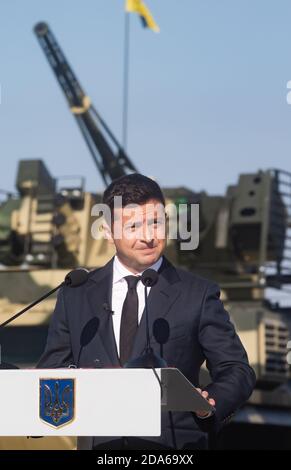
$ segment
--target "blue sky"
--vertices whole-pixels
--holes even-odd
[[[287,81],[291,80],[291,2],[286,0],[145,0],[161,29],[160,35],[143,29],[138,18],[131,14],[131,46],[128,153],[140,172],[154,177],[164,186],[187,186],[196,191],[205,190],[210,193],[222,194],[228,184],[236,183],[239,172],[250,172],[274,166],[290,171],[291,139],[291,106],[286,103]],[[103,190],[103,184],[54,76],[32,31],[33,26],[40,20],[48,22],[82,85],[99,111],[117,136],[121,140],[124,10],[122,0],[0,0],[0,79],[2,94],[0,109],[0,156],[2,164],[0,175],[0,189],[14,189],[18,159],[43,158],[53,176],[81,174],[86,177],[88,191]]]

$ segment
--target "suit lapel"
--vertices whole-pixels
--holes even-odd
[[[176,270],[172,264],[168,262],[168,260],[164,258],[160,269],[159,270],[159,276],[157,284],[151,288],[148,299],[149,324],[150,340],[153,336],[153,324],[156,319],[166,317],[171,307],[178,297],[181,291],[178,286],[180,279]],[[146,322],[145,311],[144,311],[137,331],[131,356],[132,359],[139,356],[144,350],[146,346]]]
[[[98,333],[104,348],[113,366],[120,366],[113,327],[112,315],[109,310],[111,310],[112,296],[113,259],[103,267],[93,273],[88,283],[87,292],[87,297],[93,316],[97,316],[100,320]],[[171,307],[180,295],[179,283],[180,279],[176,270],[173,266],[165,257],[159,271],[159,276],[157,284],[151,288],[148,299],[149,321],[150,338],[152,338],[153,324],[156,319],[166,317]],[[143,313],[134,342],[131,358],[134,358],[142,354],[146,346],[146,324],[145,311]]]
[[[87,292],[87,296],[90,308],[94,315],[98,317],[100,322],[99,325],[98,334],[101,340],[105,350],[113,366],[114,365],[120,365],[116,345],[113,327],[112,314],[110,313],[112,300],[112,287],[113,265],[113,259],[102,268],[98,270],[92,275],[88,284]]]

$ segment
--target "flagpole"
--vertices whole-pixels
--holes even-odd
[[[123,82],[123,100],[122,123],[122,142],[124,151],[128,150],[127,149],[128,117],[128,105],[129,83],[129,63],[130,41],[130,13],[126,12],[125,15],[125,19],[124,42],[124,59]]]

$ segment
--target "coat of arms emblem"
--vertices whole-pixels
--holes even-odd
[[[40,379],[40,391],[39,414],[41,420],[50,425],[57,428],[69,423],[74,419],[74,398],[75,386],[74,379],[61,378],[63,379]]]

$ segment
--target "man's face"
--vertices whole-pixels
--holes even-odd
[[[161,202],[153,199],[151,199],[144,204],[138,205],[132,205],[121,208],[114,209],[114,219],[111,225],[111,230],[109,240],[115,244],[117,255],[121,262],[133,272],[140,272],[146,269],[158,260],[161,256],[165,248],[166,242],[166,222],[165,209]]]

